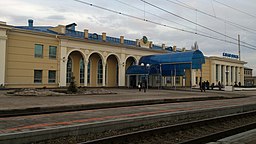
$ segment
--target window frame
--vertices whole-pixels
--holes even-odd
[[[48,83],[52,84],[55,83],[56,83],[56,70],[48,70]],[[54,72],[54,79],[50,77],[50,73],[53,72]]]
[[[73,61],[71,57],[68,57],[67,65],[66,74],[66,83],[70,83],[71,81],[72,73],[73,65]]]
[[[97,84],[103,84],[103,64],[101,58],[98,62],[98,66],[97,75]]]
[[[39,84],[43,83],[42,82],[43,74],[43,70],[41,70],[35,69],[34,72],[34,83]],[[37,77],[37,72],[41,72],[41,76],[39,77]]]
[[[34,57],[37,58],[43,58],[43,52],[44,46],[41,44],[35,44],[34,47]],[[42,54],[37,54],[37,49],[38,47],[36,46],[41,46],[41,51],[40,49],[41,53]]]
[[[85,81],[85,76],[84,78],[85,70],[85,65],[84,60],[82,57],[79,62],[79,65],[80,69],[79,67],[80,75],[80,83],[84,83]]]
[[[49,58],[52,59],[56,59],[57,57],[57,46],[54,46],[50,45],[49,48]],[[54,48],[55,50],[55,54],[51,54],[51,48]]]

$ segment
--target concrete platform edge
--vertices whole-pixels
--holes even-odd
[[[0,143],[10,144],[15,143],[31,143],[41,141],[48,139],[52,139],[64,136],[69,136],[78,135],[95,132],[101,132],[111,130],[124,129],[122,128],[133,127],[153,123],[160,121],[173,119],[178,120],[194,118],[204,115],[207,115],[212,117],[216,116],[220,116],[230,114],[254,110],[256,110],[256,104],[251,104],[249,105],[240,106],[224,107],[212,109],[208,109],[193,111],[178,112],[162,114],[153,115],[134,118],[129,118],[118,120],[111,120],[102,122],[98,122],[87,124],[80,124],[55,128],[48,129],[44,130],[36,130],[28,132],[23,132],[4,134],[0,134]]]
[[[35,107],[20,109],[12,109],[0,110],[0,117],[19,116],[25,115],[40,114],[50,113],[65,112],[71,111],[88,110],[96,109],[111,108],[119,107],[134,106],[144,105],[161,104],[168,103],[183,102],[198,101],[213,100],[226,99],[230,99],[230,97],[218,96],[214,97],[198,97],[174,99],[165,99],[145,100],[139,100],[131,101],[115,102],[111,103],[111,102],[102,103],[75,105],[56,106],[42,107]],[[236,97],[239,98],[241,97]]]

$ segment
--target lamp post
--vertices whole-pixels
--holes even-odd
[[[144,63],[141,63],[141,66],[144,67],[144,65],[147,70],[147,77],[145,78],[144,87],[144,93],[146,90],[147,88],[148,91],[148,84],[149,78],[149,74],[150,70],[149,72],[150,68],[150,64],[146,64],[146,67]],[[145,85],[146,87],[146,89],[145,90]]]
[[[146,81],[147,86],[147,90],[148,90],[149,80],[149,76],[150,68],[150,64],[146,64],[147,72],[148,72],[147,79],[147,83]]]

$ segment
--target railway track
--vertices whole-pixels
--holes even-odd
[[[200,120],[183,123],[174,125],[166,126],[155,128],[134,132],[102,138],[84,142],[78,144],[111,144],[122,143],[126,144],[133,143],[169,143],[192,144],[205,143],[215,141],[222,138],[239,133],[250,130],[251,129],[256,128],[256,111],[247,112],[229,115],[218,117]]]

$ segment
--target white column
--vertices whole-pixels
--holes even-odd
[[[222,69],[223,79],[223,85],[226,85],[227,84],[226,77],[226,65],[223,65],[223,71]]]
[[[228,85],[231,85],[231,66],[228,66]]]
[[[176,86],[176,76],[173,76],[173,86]]]
[[[4,86],[5,84],[5,79],[6,63],[6,42],[7,38],[6,31],[5,29],[0,29],[0,85]]]
[[[126,77],[127,82],[126,80],[126,85],[129,89],[130,84],[129,80],[130,82],[130,75],[126,75],[127,79]],[[138,82],[137,79],[137,75],[136,78],[136,82]],[[136,85],[137,85],[137,84],[136,83]]]
[[[244,83],[244,68],[242,67],[240,67],[240,74],[241,84],[243,87]]]
[[[103,79],[102,86],[105,87],[106,85],[106,62],[105,61],[103,62],[102,60],[103,66]]]
[[[216,84],[219,82],[222,83],[221,79],[222,75],[221,66],[219,63],[218,68],[218,82],[216,82]]]
[[[118,86],[125,86],[125,75],[126,77],[125,71],[125,67],[126,67],[124,62],[121,62],[123,63],[119,65],[119,72],[118,70],[119,74],[119,77]]]
[[[215,83],[216,85],[216,64],[214,62],[212,65],[212,71],[211,69],[212,76],[210,82],[211,83]]]
[[[121,58],[119,68],[119,77],[118,86],[123,86],[121,87],[125,86],[126,70],[125,72],[126,64],[126,60],[125,62],[126,59],[125,54],[121,54]],[[137,80],[136,82],[138,82]]]
[[[240,81],[241,83],[240,74],[241,76],[240,67],[237,67],[237,85]]]
[[[235,71],[235,67],[233,65],[231,70],[232,72],[232,78],[233,82],[232,80],[232,85],[234,85],[236,80],[235,79],[235,74],[236,76]]]
[[[192,74],[191,72],[192,76],[192,86],[196,85],[196,70],[194,69],[192,69]]]
[[[84,60],[84,86],[85,86],[89,85],[87,84],[88,74],[88,61],[86,60]]]
[[[68,59],[67,52],[67,48],[65,47],[60,47],[60,75],[59,73],[60,77],[59,87],[60,85],[60,87],[65,86],[66,86],[66,75],[67,63]]]

